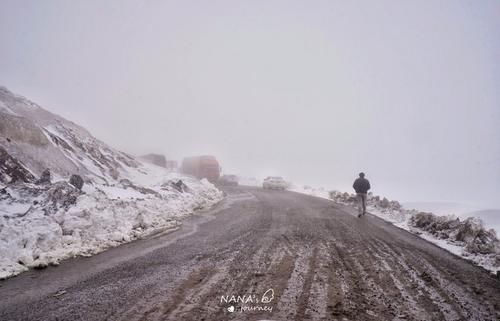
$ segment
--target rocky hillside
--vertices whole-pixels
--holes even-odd
[[[19,166],[21,165],[34,176],[40,176],[45,169],[49,168],[53,175],[64,177],[73,174],[78,174],[92,181],[106,183],[120,178],[120,176],[138,168],[139,164],[133,157],[112,148],[95,138],[86,130],[80,126],[48,111],[23,97],[13,94],[4,87],[0,87],[0,152],[2,156],[0,163],[6,167],[1,174],[3,181],[8,180],[10,175],[14,170],[18,175],[14,178],[29,181],[29,175],[25,177],[18,176],[23,171]],[[19,164],[13,164],[7,161],[8,156],[17,160]],[[10,163],[13,168],[5,163]]]
[[[207,181],[201,181],[174,173],[116,150],[92,136],[87,130],[76,124],[50,112],[23,97],[14,94],[0,86],[0,279],[14,275],[33,267],[45,267],[50,264],[57,264],[62,259],[80,255],[91,255],[110,247],[159,231],[176,227],[182,217],[192,214],[196,210],[211,206],[222,199],[222,193]]]

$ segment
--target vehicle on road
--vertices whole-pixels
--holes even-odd
[[[218,181],[219,184],[225,186],[238,186],[239,184],[239,180],[237,176],[235,175],[222,175]]]
[[[220,176],[220,166],[217,160],[214,156],[206,155],[201,156],[188,157],[184,158],[182,164],[182,172],[186,174],[191,175],[199,179],[205,178],[212,183],[216,183]]]
[[[288,185],[285,180],[281,177],[277,176],[271,176],[266,178],[263,182],[263,188],[266,189],[282,190],[286,190],[286,189]]]

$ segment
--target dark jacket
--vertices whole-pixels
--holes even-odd
[[[359,177],[361,178],[357,178],[354,182],[353,187],[357,194],[358,193],[366,193],[369,191],[371,187],[369,182],[367,179],[363,178]]]

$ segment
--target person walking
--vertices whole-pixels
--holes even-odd
[[[358,208],[359,212],[358,217],[361,217],[362,215],[366,215],[366,209],[367,193],[370,188],[371,188],[370,183],[365,177],[365,175],[363,172],[359,173],[359,177],[354,181],[353,187],[357,195],[358,201]]]

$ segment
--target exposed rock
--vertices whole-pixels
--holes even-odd
[[[170,181],[169,180],[168,185],[173,187],[177,191],[182,193],[188,190],[188,186],[181,180],[176,181],[178,182]]]
[[[39,184],[50,184],[51,182],[51,174],[50,169],[46,168],[42,173],[40,177],[37,181],[36,183]]]
[[[158,196],[160,196],[159,193],[152,189],[140,186],[138,186],[132,183],[130,180],[126,179],[121,179],[120,182],[121,185],[126,188],[131,188],[143,194],[150,194]]]
[[[47,196],[43,203],[48,206],[48,210],[54,212],[61,208],[68,209],[71,205],[76,204],[77,198],[81,193],[80,191],[71,185],[65,182],[57,182],[50,187],[47,192]]]
[[[434,223],[434,215],[430,213],[423,212],[419,212],[411,217],[411,224],[416,227],[426,230]]]
[[[425,282],[429,283],[433,281],[432,277],[431,276],[427,271],[423,271],[420,275],[420,276]]]
[[[13,183],[18,181],[27,183],[32,182],[36,179],[33,174],[23,166],[23,164],[9,154],[4,148],[0,146],[0,182],[7,183]]]
[[[466,250],[472,253],[489,254],[495,252],[495,244],[496,236],[494,231],[489,231],[484,228],[481,221],[476,218],[467,218],[459,227],[455,237],[456,241],[462,241],[466,243]]]
[[[337,202],[344,203],[355,203],[357,202],[357,198],[355,194],[350,194],[346,192],[342,193],[337,191],[330,191],[329,194],[330,198]]]
[[[119,178],[119,171],[115,168],[110,168],[109,173],[112,178],[116,180],[117,179]]]
[[[389,208],[390,206],[390,204],[387,198],[384,197],[379,203],[378,201],[378,205],[382,208]]]
[[[480,219],[476,218],[469,218],[463,221],[455,217],[449,216],[439,216],[429,213],[420,212],[412,216],[410,220],[410,224],[432,234],[441,239],[449,239],[452,241],[462,242],[465,246],[466,251],[471,253],[488,254],[495,253],[500,246],[499,242],[494,231],[485,229]]]
[[[69,183],[78,189],[81,190],[84,184],[83,178],[80,175],[74,174],[70,177]]]
[[[22,116],[5,113],[0,111],[0,134],[4,137],[8,137],[10,141],[8,142],[18,142],[31,145],[31,146],[44,147],[51,143],[41,128],[28,119]]]
[[[402,208],[401,204],[397,201],[393,201],[395,200],[391,201],[390,200],[390,205],[391,209],[396,210],[401,210]]]
[[[57,136],[45,129],[44,130],[45,132],[51,139],[55,144],[62,147],[63,148],[72,152],[75,152],[75,150],[63,139]]]

